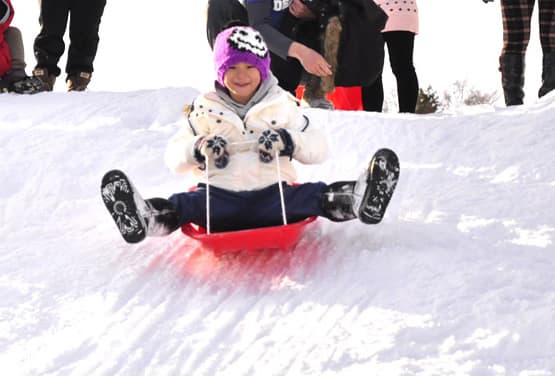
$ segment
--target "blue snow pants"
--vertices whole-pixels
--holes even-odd
[[[282,213],[278,185],[274,184],[261,190],[236,192],[210,186],[210,216],[211,230],[215,232],[230,231],[271,226],[283,224]],[[293,223],[312,216],[325,216],[321,206],[323,192],[327,185],[321,182],[291,186],[283,183],[284,198],[288,223]],[[187,223],[193,223],[206,228],[206,184],[199,184],[196,191],[178,193],[173,195],[168,199],[174,206],[180,218],[180,225]]]

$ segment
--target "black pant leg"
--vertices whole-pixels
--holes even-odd
[[[391,67],[397,82],[397,90],[399,106],[399,112],[406,113],[414,113],[415,111],[419,86],[417,77],[413,62],[414,40],[416,34],[406,31],[395,31],[382,33],[386,42],[388,50]]]
[[[324,216],[324,212],[322,208],[322,195],[327,185],[322,182],[310,182],[297,185],[283,185],[283,190],[286,216],[288,224],[300,221],[313,216]],[[255,198],[255,205],[251,206],[249,214],[251,216],[253,223],[261,227],[266,226],[273,226],[283,224],[283,218],[279,190],[279,186],[276,184],[259,191]]]
[[[93,72],[93,64],[97,51],[99,40],[99,29],[102,15],[106,4],[106,0],[72,0],[70,11],[70,28],[69,32],[70,40],[66,70],[68,74],[79,72]]]
[[[223,30],[233,21],[237,21],[248,25],[248,14],[245,8],[236,0],[209,0],[207,7],[207,21],[206,28],[208,43],[212,49],[217,34]]]
[[[383,89],[382,76],[380,75],[371,85],[367,86],[363,86],[361,89],[363,107],[363,111],[382,112],[384,99],[384,93]]]
[[[244,229],[272,226],[283,224],[281,204],[278,185],[275,184],[260,190],[236,192],[210,186],[210,216],[211,228],[214,232],[225,231],[234,231]],[[322,197],[326,184],[322,182],[308,183],[295,186],[284,185],[283,189],[288,223],[296,222],[312,216],[324,216],[321,205]],[[196,191],[180,193],[172,195],[169,200],[174,206],[180,218],[180,225],[191,222],[206,228],[206,189],[204,184],[200,184]]]
[[[540,38],[543,55],[555,52],[555,0],[539,0],[538,4],[539,10],[539,24]]]
[[[531,18],[535,0],[502,0],[501,5],[503,24],[503,46],[501,54],[501,59],[506,55],[515,55],[524,56],[530,39],[531,25]]]
[[[59,75],[61,71],[57,66],[58,62],[64,51],[65,47],[63,37],[65,33],[70,7],[69,0],[40,0],[40,12],[39,21],[41,29],[34,42],[34,53],[37,63],[36,67],[41,68],[46,68],[50,74]]]

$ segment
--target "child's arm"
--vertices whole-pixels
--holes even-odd
[[[191,127],[187,126],[183,126],[169,141],[165,151],[164,159],[166,164],[170,170],[176,173],[185,173],[194,168],[199,166],[199,162],[195,158],[195,145],[202,136],[198,135],[195,135]]]
[[[292,138],[294,145],[293,158],[304,164],[311,164],[322,163],[328,157],[328,145],[326,137],[324,133],[314,125],[310,123],[309,118],[297,111],[293,111],[296,116],[289,122],[290,126],[286,128]]]

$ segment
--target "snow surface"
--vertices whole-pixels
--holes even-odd
[[[214,257],[178,233],[130,246],[124,243],[100,200],[99,185],[103,173],[115,167],[126,171],[145,197],[165,196],[193,185],[193,178],[171,175],[162,162],[166,140],[183,124],[182,108],[199,93],[190,87],[127,92],[43,93],[32,96],[0,95],[0,365],[2,375],[535,375],[555,375],[555,227],[553,211],[555,207],[555,93],[533,103],[513,108],[483,106],[427,116],[314,110],[305,110],[313,123],[322,126],[330,137],[332,156],[323,166],[299,166],[300,181],[352,179],[357,176],[375,149],[388,146],[398,152],[401,162],[401,177],[384,222],[373,227],[354,222],[337,224],[321,219],[309,226],[295,251]]]

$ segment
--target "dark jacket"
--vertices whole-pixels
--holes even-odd
[[[372,83],[382,73],[384,60],[384,43],[381,32],[385,25],[388,17],[385,12],[372,1],[368,0],[343,0],[338,1],[342,30],[339,49],[338,66],[335,82],[336,86],[366,86]]]
[[[336,86],[366,86],[372,83],[382,73],[384,57],[384,44],[381,31],[385,26],[387,19],[386,13],[371,0],[306,0],[302,1],[317,15],[319,24],[324,24],[328,18],[334,15],[339,15],[342,24],[337,71],[335,81]],[[246,5],[250,24],[261,33],[272,52],[285,59],[287,58],[287,52],[292,41],[296,40],[313,48],[317,47],[312,45],[313,34],[318,32],[313,21],[298,20],[291,16],[287,8],[276,9],[274,0],[247,0]]]
[[[339,16],[342,28],[339,42],[338,64],[335,76],[335,86],[366,86],[372,83],[382,73],[384,57],[384,43],[381,33],[387,21],[388,15],[371,0],[301,0],[317,17],[320,31],[325,30],[329,17]]]

